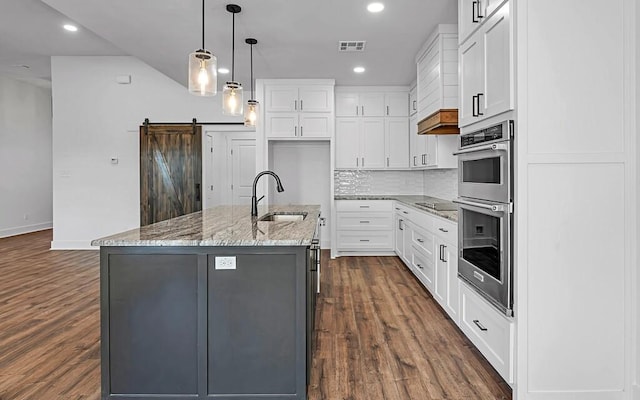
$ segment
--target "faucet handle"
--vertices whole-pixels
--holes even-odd
[[[265,196],[264,195],[260,197],[257,201],[258,202],[262,200]]]

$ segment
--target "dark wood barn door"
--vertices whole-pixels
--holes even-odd
[[[186,125],[153,125],[140,127],[140,225],[143,226],[201,210],[202,206],[201,196],[202,164],[202,131],[201,126]]]

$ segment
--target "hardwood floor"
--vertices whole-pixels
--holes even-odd
[[[478,400],[511,399],[510,389],[447,317],[431,297],[396,257],[352,257],[332,260],[324,266],[316,322],[317,340],[309,393],[309,400],[350,400],[471,399]],[[99,336],[99,257],[97,251],[49,251],[51,230],[0,240],[0,400],[96,400],[100,399]]]

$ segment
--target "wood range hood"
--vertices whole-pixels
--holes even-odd
[[[459,134],[460,131],[458,127],[458,109],[441,109],[432,114],[418,123],[418,135],[427,134]]]

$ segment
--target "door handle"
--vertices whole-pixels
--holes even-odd
[[[294,100],[294,110],[298,111],[297,110],[297,100]]]
[[[403,219],[399,219],[398,222],[398,229],[402,231],[403,229],[402,225]]]
[[[300,135],[302,138],[303,134],[303,126],[300,126]]]
[[[440,231],[446,233],[449,231],[443,228],[439,228]]]
[[[479,321],[480,320],[473,320],[474,324],[482,331],[487,331],[488,329],[482,325]]]
[[[389,157],[386,158],[387,164],[386,162],[387,166],[388,168],[390,163],[389,161]]]
[[[480,96],[484,96],[484,94],[482,93],[478,93],[477,96],[477,112],[478,116],[481,116],[485,114],[481,112],[480,111]]]
[[[297,126],[295,126],[294,129],[294,136],[297,136]]]
[[[476,9],[478,2],[479,1],[474,0],[472,3],[472,23],[477,23],[480,21],[476,19]]]
[[[476,95],[472,96],[472,115],[473,117],[477,117],[478,116],[476,110]]]
[[[360,107],[356,106],[356,116],[359,116],[359,108]]]
[[[468,149],[461,150],[457,152],[454,152],[453,155],[459,155],[469,153],[484,151],[490,150],[497,151],[507,151],[508,149],[507,144],[503,143],[495,143],[497,144],[483,145],[479,146]]]
[[[416,111],[417,109],[417,101],[415,100],[413,100],[413,104],[412,108],[413,106],[413,111]]]
[[[300,111],[303,111],[303,100],[300,100]]]
[[[364,110],[364,106],[361,106],[361,111],[362,109],[361,115],[364,116],[365,115]]]
[[[356,166],[359,167],[359,157],[356,157]]]
[[[418,165],[416,163],[417,157],[417,156],[413,156],[413,165],[414,167]]]
[[[366,158],[362,157],[362,167],[366,166],[365,165],[365,159]]]
[[[388,117],[389,113],[389,106],[386,106],[386,114]]]

